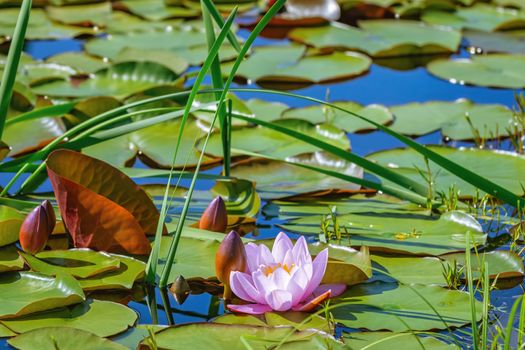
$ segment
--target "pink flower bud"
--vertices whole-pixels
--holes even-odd
[[[246,271],[247,265],[247,259],[245,249],[242,240],[237,232],[231,231],[223,240],[216,254],[215,265],[217,278],[226,286],[229,286],[230,274],[233,271],[238,271],[242,272]]]
[[[45,246],[49,237],[53,231],[56,223],[56,218],[54,210],[51,204],[48,200],[45,200],[28,214],[23,223],[20,229],[19,239],[22,248],[26,253],[35,254],[42,250]]]
[[[199,222],[199,228],[202,229],[211,231],[224,233],[227,228],[228,219],[226,207],[223,199],[219,196],[212,200],[202,215]]]

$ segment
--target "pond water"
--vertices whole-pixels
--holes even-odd
[[[442,101],[453,101],[457,99],[464,98],[481,103],[496,103],[515,108],[515,91],[508,89],[497,89],[455,84],[437,78],[428,73],[425,67],[418,67],[403,71],[393,69],[374,63],[368,74],[354,79],[330,84],[314,85],[298,90],[300,94],[324,100],[328,94],[330,101],[349,100],[364,104],[380,104],[390,106],[413,102]],[[200,321],[205,321],[224,313],[224,307],[218,298],[205,293],[200,295],[191,295],[183,305],[178,305],[170,293],[163,294],[160,290],[156,289],[149,298],[145,297],[142,301],[132,301],[128,305],[140,314],[139,324],[152,324],[169,325]],[[401,142],[379,131],[362,134],[348,134],[353,152],[363,156],[375,152],[404,146]],[[32,40],[26,46],[26,52],[36,59],[43,59],[59,53],[81,51],[83,47],[83,41],[78,39],[69,40]],[[506,324],[506,315],[517,297],[523,293],[523,284],[508,290],[496,291],[492,294],[492,302],[495,308],[500,310],[502,324]],[[281,220],[265,216],[261,213],[257,219],[259,227],[257,238],[273,238],[281,229],[276,226]],[[415,139],[422,144],[444,144],[455,147],[464,146],[474,146],[469,142],[445,142],[439,131]],[[301,100],[278,95],[271,95],[272,101],[281,101],[293,107],[301,107],[309,105]],[[254,98],[268,99],[269,95],[260,93],[238,93],[242,99]],[[262,39],[256,40],[256,45],[274,44],[283,42],[283,40]],[[151,315],[148,305],[152,302],[157,304],[157,315]],[[464,47],[454,57],[469,57],[470,53]],[[209,189],[209,183],[201,182],[196,189]],[[204,172],[218,175],[221,169],[215,168]],[[3,184],[9,179],[10,174],[4,174],[4,178],[0,179]],[[246,38],[248,32],[242,29],[238,35]],[[44,190],[52,190],[47,182],[40,188]],[[462,332],[457,334],[461,339],[469,339]],[[136,167],[146,167],[142,163],[137,162]],[[181,185],[187,185],[190,180],[183,180]],[[5,348],[9,348],[5,342],[0,342]],[[508,143],[503,143],[502,148],[508,147]],[[243,88],[247,85],[235,85]],[[258,87],[254,84],[248,87]],[[165,305],[166,300],[170,306]]]

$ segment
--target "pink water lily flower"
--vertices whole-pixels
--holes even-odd
[[[261,314],[271,311],[311,311],[324,300],[330,297],[336,296],[344,292],[347,287],[343,284],[320,285],[325,273],[328,261],[328,250],[324,249],[313,260],[309,252],[307,243],[304,237],[300,237],[294,246],[290,238],[282,231],[276,238],[271,252],[265,245],[257,245],[249,242],[245,247],[247,259],[247,272],[233,271],[230,275],[230,287],[237,297],[251,303],[242,305],[231,304],[227,306],[231,311],[252,314]]]

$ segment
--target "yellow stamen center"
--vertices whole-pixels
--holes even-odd
[[[262,270],[266,277],[267,276],[271,275],[273,272],[279,268],[283,268],[288,274],[291,274],[291,270],[295,267],[295,264],[291,264],[289,267],[287,264],[283,264],[279,263],[278,264],[270,266],[267,266],[262,269]]]

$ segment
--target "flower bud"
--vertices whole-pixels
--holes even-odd
[[[56,221],[55,213],[51,203],[47,200],[45,200],[28,214],[21,226],[19,235],[20,245],[25,252],[32,254],[36,254],[44,248],[49,237],[53,231]]]
[[[245,272],[247,267],[247,259],[244,245],[238,233],[232,230],[223,240],[216,254],[215,265],[217,278],[225,285],[225,299],[229,292],[229,283],[230,273],[233,271]]]
[[[190,287],[188,283],[185,278],[181,275],[180,275],[170,287],[170,291],[172,292],[175,299],[178,304],[181,305],[185,302],[190,293]]]
[[[228,219],[226,207],[224,202],[222,198],[219,196],[212,200],[202,215],[199,222],[199,228],[202,229],[211,231],[224,233],[227,229]]]

